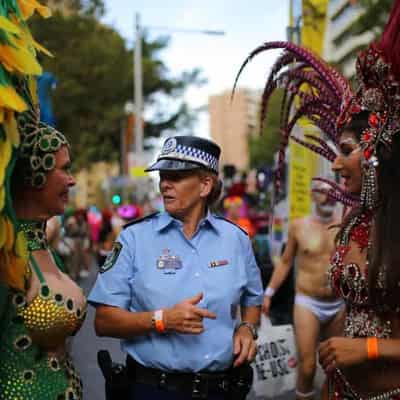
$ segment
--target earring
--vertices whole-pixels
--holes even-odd
[[[364,172],[362,180],[362,188],[361,192],[360,201],[362,208],[366,209],[370,211],[374,210],[378,204],[378,196],[377,173],[376,166],[371,163],[367,161],[364,167]]]

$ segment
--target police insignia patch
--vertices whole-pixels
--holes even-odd
[[[177,141],[174,137],[170,138],[165,142],[162,150],[162,154],[168,154],[172,152],[176,149],[177,145]]]
[[[107,271],[113,267],[119,255],[122,248],[122,244],[119,242],[114,242],[113,247],[109,254],[108,254],[106,259],[104,263],[99,269],[100,273],[103,273]]]

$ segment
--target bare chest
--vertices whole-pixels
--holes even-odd
[[[328,229],[328,226],[311,223],[304,223],[297,232],[298,254],[304,257],[313,257],[317,256],[319,257],[330,258],[334,250],[334,242],[336,233],[336,229]]]

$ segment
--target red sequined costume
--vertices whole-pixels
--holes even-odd
[[[392,330],[391,321],[382,317],[389,311],[399,313],[400,310],[390,310],[383,304],[371,304],[369,299],[367,273],[363,273],[355,262],[345,263],[344,259],[350,248],[349,241],[357,243],[361,251],[367,251],[369,244],[369,240],[371,224],[371,214],[363,214],[354,220],[352,224],[346,229],[332,259],[332,266],[329,272],[330,283],[336,294],[344,299],[346,306],[346,314],[344,332],[344,337],[359,338],[375,337],[385,339],[391,337]],[[329,378],[329,399],[339,400],[346,399],[369,399],[396,400],[400,399],[400,386],[390,391],[365,398],[358,394],[338,368]],[[382,269],[378,278],[378,286],[383,292],[385,283],[384,271]]]

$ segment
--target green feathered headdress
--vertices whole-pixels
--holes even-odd
[[[12,204],[10,189],[10,180],[17,156],[21,151],[21,143],[25,142],[25,137],[20,134],[16,118],[17,113],[31,112],[31,104],[37,104],[36,93],[36,77],[42,73],[42,69],[36,58],[36,51],[48,52],[33,39],[26,22],[35,11],[45,17],[50,16],[50,9],[39,4],[36,0],[0,0],[0,282],[17,289],[25,290],[29,274],[27,266],[27,247],[22,233],[18,233],[16,229],[16,219]],[[19,87],[16,82],[25,82],[25,86],[29,96],[19,91]],[[31,99],[30,105],[26,99]]]

